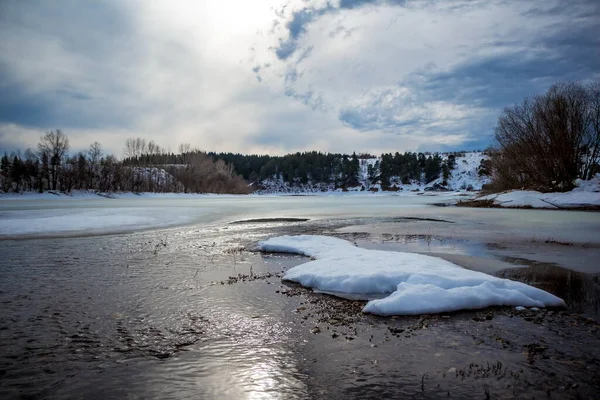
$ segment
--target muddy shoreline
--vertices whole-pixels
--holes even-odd
[[[580,272],[565,268],[558,263],[536,262],[536,256],[557,248],[567,248],[572,252],[589,252],[595,255],[599,247],[597,243],[576,243],[546,240],[523,243],[528,254],[524,258],[522,249],[509,256],[511,239],[501,244],[487,242],[483,236],[478,243],[468,239],[457,243],[455,237],[433,237],[426,235],[403,235],[403,222],[393,222],[373,233],[368,225],[347,226],[328,233],[353,242],[362,247],[400,251],[413,250],[420,246],[421,253],[442,257],[465,267],[524,282],[558,295],[566,301],[567,309],[518,310],[511,307],[498,307],[441,314],[409,317],[379,317],[361,313],[365,302],[346,300],[313,291],[286,281],[277,293],[299,299],[295,312],[298,322],[326,354],[330,345],[326,341],[334,341],[348,356],[371,360],[371,365],[360,365],[366,375],[380,373],[391,374],[404,355],[420,348],[430,354],[412,355],[416,374],[397,378],[411,388],[399,392],[379,386],[377,394],[400,395],[424,398],[457,397],[510,398],[514,397],[575,398],[596,398],[600,393],[600,285],[598,272]],[[341,393],[334,391],[326,394],[335,398],[347,395],[370,397],[370,392],[360,385],[354,391]],[[414,224],[453,223],[432,218],[420,220],[416,217],[411,223],[414,232]],[[452,254],[443,244],[452,241],[464,254]],[[502,250],[502,257],[495,253],[497,249]]]
[[[474,199],[470,200],[461,200],[452,205],[457,207],[474,208],[488,208],[511,209],[531,210],[536,208],[529,206],[505,206],[495,203],[494,200],[489,200]],[[558,211],[573,211],[596,212],[600,212],[600,206],[591,204],[585,205],[568,207],[551,204],[552,207],[545,208],[545,210]],[[449,206],[445,204],[438,204],[441,206]]]
[[[434,315],[382,317],[361,313],[365,302],[347,300],[319,293],[290,282],[281,282],[273,292],[290,300],[288,316],[298,334],[305,342],[304,355],[311,358],[311,368],[318,371],[313,382],[315,388],[311,398],[378,398],[385,396],[472,398],[476,397],[503,398],[523,397],[564,398],[595,398],[600,392],[600,348],[600,324],[592,318],[567,310],[554,310],[550,309],[518,311],[510,307],[499,307]],[[347,382],[343,385],[331,385],[329,379]],[[261,283],[239,280],[232,284],[259,284]],[[276,277],[271,283],[271,287],[279,281]]]

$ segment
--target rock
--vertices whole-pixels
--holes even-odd
[[[406,330],[400,328],[388,327],[388,330],[393,334],[397,334],[402,333]]]
[[[320,328],[318,326],[313,328],[309,331],[313,334],[317,334],[321,332]]]
[[[424,190],[427,191],[448,191],[449,189],[445,186],[439,183],[437,183],[433,185],[425,188]]]

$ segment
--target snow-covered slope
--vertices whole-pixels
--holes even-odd
[[[314,184],[303,184],[299,182],[293,185],[285,181],[281,177],[277,178],[265,179],[260,183],[261,188],[255,192],[259,194],[285,193],[292,194],[312,193],[327,192],[331,192],[335,190],[335,185],[333,184],[318,183]]]
[[[489,177],[479,175],[479,168],[482,160],[489,158],[481,152],[467,152],[464,156],[456,157],[456,164],[454,169],[452,170],[450,179],[448,181],[448,188],[456,190],[463,190],[473,188],[469,190],[481,190],[482,186],[490,181]],[[446,160],[448,155],[446,154],[441,156]]]
[[[360,159],[360,163],[359,180],[363,186],[368,189],[371,185],[368,179],[368,173],[369,167],[374,168],[377,163],[380,162],[380,158],[367,158],[363,159]]]
[[[455,153],[455,166],[445,186],[447,190],[470,190],[477,191],[481,190],[483,185],[489,183],[489,177],[479,175],[480,162],[488,157],[482,152]],[[257,193],[308,193],[342,191],[333,184],[318,183],[314,184],[305,184],[297,183],[292,185],[279,178],[272,177],[261,182],[262,189]],[[381,184],[377,182],[369,182],[368,175],[369,166],[374,168],[377,163],[381,163],[381,157],[360,159],[359,183],[358,187],[348,187],[343,191],[357,191],[363,190],[381,191]],[[402,184],[400,177],[391,177],[390,182],[392,190],[411,191],[423,191],[443,183],[443,178],[441,177],[427,184],[419,181],[413,181],[408,184]],[[442,160],[446,163],[451,153],[440,153]]]

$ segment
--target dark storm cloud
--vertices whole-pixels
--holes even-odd
[[[0,32],[10,53],[0,54],[0,83],[3,93],[0,99],[0,122],[21,124],[32,127],[43,127],[54,126],[90,128],[125,124],[130,117],[118,106],[101,100],[106,93],[117,94],[122,90],[116,79],[107,80],[103,94],[85,90],[97,86],[97,81],[103,78],[103,66],[111,61],[114,53],[127,48],[131,44],[132,31],[131,22],[125,9],[115,2],[101,1],[82,2],[73,0],[61,2],[60,7],[49,1],[16,1],[9,0],[0,2]],[[58,76],[57,80],[50,80]]]

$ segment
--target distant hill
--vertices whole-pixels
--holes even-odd
[[[313,180],[310,176],[303,181],[299,178],[295,178],[291,181],[284,178],[282,174],[275,174],[252,183],[258,193],[303,193],[357,191],[370,191],[374,192],[385,191],[470,190],[478,191],[491,180],[487,177],[486,161],[489,157],[483,152],[468,152],[443,153],[423,155],[432,159],[437,156],[439,160],[439,171],[435,171],[427,177],[423,167],[416,166],[417,172],[411,174],[407,169],[407,164],[395,169],[403,172],[405,176],[395,173],[386,175],[382,168],[386,168],[385,155],[377,157],[373,156],[357,156],[359,165],[356,182],[349,184],[336,177],[334,172],[324,180]],[[410,161],[415,153],[406,153],[395,159],[404,157]],[[448,177],[444,179],[443,169],[445,165],[448,170]],[[390,183],[382,183],[387,179]]]

